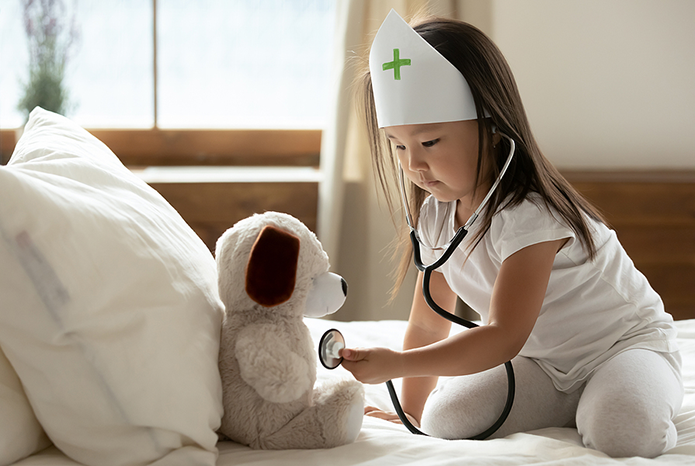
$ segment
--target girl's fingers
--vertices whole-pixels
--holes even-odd
[[[399,421],[398,417],[395,413],[387,412],[375,408],[371,411],[367,413],[365,409],[365,414],[369,416],[393,422]]]
[[[366,355],[366,351],[357,349],[343,348],[345,349],[340,350],[339,355],[345,359],[349,361],[359,361],[364,359]]]
[[[391,422],[395,423],[402,424],[402,423],[399,417],[396,413],[384,411],[378,408],[370,406],[367,406],[364,413],[365,415],[385,420]],[[408,419],[415,427],[419,428],[420,426],[418,421],[412,416],[406,413]]]
[[[378,411],[382,411],[382,410],[376,407],[372,406],[365,406],[364,413],[365,415],[369,415],[370,413]]]

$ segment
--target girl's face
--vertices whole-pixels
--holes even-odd
[[[478,138],[478,120],[468,120],[441,123],[405,125],[385,127],[386,134],[393,143],[405,176],[422,189],[431,193],[438,201],[447,202],[458,200],[457,211],[462,214],[475,210],[486,194],[486,183],[482,183],[475,191],[479,143]],[[487,180],[488,176],[482,176],[480,181]],[[486,173],[484,164],[482,173]]]

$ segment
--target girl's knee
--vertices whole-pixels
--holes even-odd
[[[669,423],[670,425],[656,433],[645,426],[615,427],[609,427],[594,429],[586,427],[580,431],[584,444],[588,447],[602,452],[612,457],[638,457],[652,458],[657,457],[675,446],[677,438],[677,433],[674,423]]]
[[[494,414],[494,401],[491,408],[491,400],[476,393],[463,389],[458,379],[452,384],[457,386],[446,385],[441,386],[431,393],[425,405],[421,420],[422,431],[433,437],[451,439],[461,439],[470,438],[479,434],[486,429],[495,421]]]
[[[580,401],[577,413],[577,427],[586,445],[614,457],[638,456],[655,457],[676,445],[677,435],[672,419],[680,406],[683,390],[679,379],[661,355],[645,350],[632,350],[621,354],[612,359],[589,380]]]
[[[675,446],[677,438],[676,429],[668,414],[655,411],[648,403],[640,403],[639,400],[633,403],[627,403],[623,400],[614,400],[606,399],[603,403],[599,403],[590,410],[584,409],[579,411],[577,417],[577,427],[584,443],[588,447],[602,452],[612,457],[630,457],[637,456],[651,458],[658,456]]]

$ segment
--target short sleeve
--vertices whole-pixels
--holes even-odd
[[[527,199],[518,205],[498,212],[492,222],[489,233],[491,237],[491,243],[501,262],[525,247],[543,242],[557,240],[570,237],[571,241],[564,247],[569,247],[574,241],[576,236],[573,230],[562,220],[558,213],[550,210],[538,199]]]

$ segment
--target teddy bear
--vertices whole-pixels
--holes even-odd
[[[361,429],[364,407],[364,392],[361,384],[352,378],[316,386],[317,356],[309,330],[303,320],[304,316],[319,317],[338,311],[346,299],[347,283],[339,275],[329,272],[329,259],[317,238],[301,221],[285,213],[265,212],[239,221],[218,239],[216,246],[219,291],[225,310],[220,343],[219,366],[222,382],[224,412],[219,432],[230,439],[255,449],[298,449],[329,448],[353,442]]]

